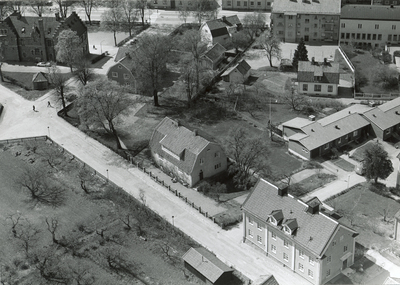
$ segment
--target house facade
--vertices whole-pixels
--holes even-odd
[[[352,4],[363,5],[400,5],[400,0],[342,0],[342,5]]]
[[[220,44],[216,43],[200,57],[200,63],[203,68],[208,69],[215,70],[217,69],[219,65],[225,57],[225,53],[226,49]]]
[[[359,234],[352,229],[340,223],[328,214],[321,206],[321,202],[316,198],[304,202],[288,194],[286,189],[281,189],[265,180],[260,179],[242,206],[243,212],[243,239],[245,243],[250,243],[270,257],[284,265],[287,270],[291,270],[311,283],[317,285],[324,284],[335,277],[354,263],[355,237]]]
[[[320,95],[337,96],[338,92],[338,88],[340,77],[339,67],[339,63],[333,63],[329,62],[325,59],[323,63],[314,62],[314,58],[311,62],[307,61],[300,61],[298,64],[298,73],[297,77],[298,85],[298,93],[306,95]]]
[[[186,183],[191,187],[204,178],[210,177],[227,170],[227,158],[221,146],[215,142],[205,134],[200,135],[198,130],[191,130],[178,122],[166,117],[159,124],[154,131],[150,140],[150,148],[153,159],[158,166]]]
[[[70,16],[64,19],[59,17],[57,12],[55,17],[24,17],[19,11],[15,11],[3,21],[0,22],[0,40],[4,49],[4,59],[7,61],[56,61],[56,55],[55,46],[57,43],[57,38],[60,32],[66,29],[70,29],[76,32],[81,40],[84,55],[89,53],[87,32],[87,28],[76,13],[72,12]]]
[[[271,18],[271,22],[273,26],[273,32],[281,41],[295,43],[299,42],[302,37],[306,43],[323,44],[337,44],[339,40],[339,29],[341,8],[341,4],[340,0],[320,0],[316,1],[292,0],[274,0]]]
[[[209,46],[211,46],[217,43],[225,47],[229,46],[232,41],[232,34],[242,29],[242,25],[237,15],[233,15],[228,17],[224,16],[222,18],[209,21],[206,22],[201,25],[200,30],[201,36],[201,40]]]
[[[134,63],[130,56],[128,55],[127,55],[118,62],[113,65],[109,68],[107,72],[107,76],[108,78],[117,82],[122,85],[129,86],[130,86],[135,89],[134,90],[136,93],[136,81],[132,71],[134,67]]]
[[[153,9],[166,9],[177,10],[181,9],[194,10],[196,9],[196,1],[192,0],[150,0],[152,1],[148,1],[148,6]],[[209,2],[209,6],[211,10],[214,10],[220,7],[216,0],[210,0]]]
[[[400,6],[364,5],[347,5],[342,8],[340,23],[340,43],[347,44],[354,44],[360,47],[368,47],[372,48],[380,46],[400,44]]]
[[[222,78],[225,82],[238,83],[242,84],[243,83],[247,80],[250,75],[250,71],[251,69],[250,65],[243,59],[233,66],[227,69],[221,76]]]
[[[274,0],[222,0],[222,9],[225,10],[236,10],[236,11],[240,10],[261,11],[271,11],[273,4]]]

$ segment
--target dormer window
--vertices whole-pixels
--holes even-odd
[[[25,29],[24,26],[21,30],[21,34],[22,32],[24,35],[25,31]]]
[[[285,233],[291,235],[291,231],[289,227],[285,226],[284,225],[283,229]]]
[[[269,221],[274,225],[277,225],[277,222],[275,218],[274,217],[270,217]]]

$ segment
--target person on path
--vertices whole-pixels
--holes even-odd
[[[47,107],[51,107],[51,104],[49,100],[47,106]]]
[[[34,113],[36,110],[35,109],[35,105],[33,105],[33,109]]]

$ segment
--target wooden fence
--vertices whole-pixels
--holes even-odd
[[[354,95],[354,99],[363,100],[391,100],[400,96],[400,93],[393,93],[383,94],[365,93],[355,93]]]

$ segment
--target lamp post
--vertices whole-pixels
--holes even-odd
[[[347,183],[347,190],[349,187],[350,177],[350,173],[348,176]]]
[[[50,129],[48,125],[47,130],[48,128],[48,135],[50,139]]]
[[[172,216],[172,224],[174,228],[174,216]]]
[[[108,169],[106,169],[107,175],[107,180],[109,180],[109,174]]]

